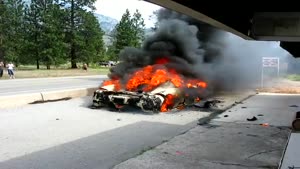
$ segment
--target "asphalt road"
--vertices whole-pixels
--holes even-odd
[[[134,157],[168,140],[189,130],[197,125],[198,119],[206,117],[210,115],[211,111],[205,112],[201,111],[197,108],[188,109],[178,112],[163,113],[150,115],[142,113],[140,110],[125,110],[121,112],[115,112],[104,109],[90,109],[89,106],[92,101],[90,97],[85,97],[71,100],[30,105],[11,109],[0,109],[0,169],[55,169],[53,168],[61,169],[102,169],[110,168],[126,160]],[[225,107],[249,95],[244,95],[222,96],[223,103],[220,108]]]
[[[81,88],[96,87],[100,85],[102,81],[106,78],[106,75],[98,75],[94,76],[84,76],[68,77],[46,78],[40,78],[20,79],[0,80],[0,96],[12,95],[30,93],[35,93],[49,91],[53,91],[67,89]]]

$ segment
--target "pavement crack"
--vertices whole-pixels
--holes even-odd
[[[253,154],[247,157],[247,158],[251,158],[257,155],[268,153],[270,153],[276,151],[281,151],[278,149],[272,149],[274,150],[269,150],[263,151],[256,153]]]
[[[260,166],[256,165],[248,165],[237,163],[218,162],[210,162],[215,164],[226,165],[237,166],[249,168],[263,168],[270,169],[274,169],[277,167],[275,166],[269,166],[267,165],[263,166],[265,165]]]
[[[280,137],[283,131],[281,130],[278,132],[274,133],[269,136],[272,137],[278,137],[278,134]]]

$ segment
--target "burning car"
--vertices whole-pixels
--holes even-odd
[[[185,104],[185,100],[182,98],[176,100],[176,102],[168,103],[175,95],[180,95],[180,92],[178,88],[167,86],[168,85],[161,86],[150,92],[145,92],[141,90],[136,92],[129,91],[123,90],[115,91],[115,85],[107,85],[109,86],[104,86],[99,89],[94,93],[93,100],[93,105],[96,107],[114,106],[114,107],[119,109],[125,106],[132,106],[141,108],[143,111],[157,113],[155,112],[165,111],[172,106],[172,108],[180,108]]]
[[[163,20],[158,26],[154,33],[148,36],[144,41],[140,48],[126,47],[119,52],[118,57],[120,62],[110,69],[109,80],[104,81],[99,88],[94,94],[93,99],[93,107],[104,107],[111,106],[120,109],[126,106],[134,106],[140,108],[144,111],[149,112],[165,112],[177,109],[182,109],[187,106],[199,101],[207,96],[213,85],[208,86],[206,82],[211,84],[211,79],[206,77],[205,74],[210,74],[209,70],[214,66],[204,64],[206,56],[212,53],[206,51],[203,47],[203,43],[199,43],[197,29],[186,22],[174,19]]]
[[[129,79],[126,84],[122,84],[119,79],[105,81],[98,90],[94,91],[93,102],[93,107],[102,107],[111,106],[120,109],[126,106],[132,106],[141,108],[143,111],[155,113],[161,112],[165,112],[176,109],[181,109],[196,102],[200,101],[199,96],[208,85],[204,82],[192,79],[185,80],[174,70],[169,70],[157,65],[149,65],[135,72]]]

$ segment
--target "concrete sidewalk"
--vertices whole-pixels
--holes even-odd
[[[30,79],[16,79],[4,80],[0,80],[0,96],[10,96],[14,95],[27,94],[45,92],[53,91],[70,89],[83,88],[97,87],[101,84],[103,80],[107,79],[105,76],[101,75],[97,75],[93,76],[85,76],[77,77],[79,76],[71,77],[40,78]]]
[[[88,96],[92,95],[95,90],[96,90],[103,80],[105,80],[107,77],[103,75],[96,75],[94,76],[85,76],[63,77],[41,78],[27,79],[0,80],[0,108],[11,108],[25,105],[37,102],[44,102],[57,100],[74,98]]]
[[[91,88],[80,88],[68,89],[53,91],[48,91],[36,93],[22,94],[6,96],[0,96],[0,109],[14,108],[31,104],[38,102],[45,102],[58,100],[63,99],[68,99],[82,97],[87,96],[91,96],[97,88],[93,87],[89,87]]]
[[[244,169],[249,168],[266,169],[276,169],[279,165],[285,149],[290,132],[290,128],[296,111],[299,111],[300,105],[300,95],[272,95],[265,94],[254,96],[238,104],[230,109],[219,115],[211,121],[201,123],[196,127],[185,133],[176,137],[171,140],[156,147],[134,158],[128,160],[114,167],[116,169],[137,169],[141,168],[146,169],[197,169],[201,168],[206,169]],[[254,121],[249,121],[246,119],[252,119],[254,115],[258,119]]]
[[[214,114],[211,110],[202,110],[195,107],[186,109],[181,111],[155,114],[145,114],[139,110],[129,109],[119,112],[111,111],[107,109],[90,109],[89,106],[92,101],[91,97],[84,97],[71,100],[30,105],[15,108],[5,109],[0,109],[0,169],[27,169],[31,168],[56,169],[81,169],[110,168],[126,160],[136,156],[148,149],[159,145],[197,126],[198,119],[206,118]],[[229,94],[219,95],[217,98],[224,101],[216,111],[222,111],[237,101],[243,100],[250,93],[234,94]]]

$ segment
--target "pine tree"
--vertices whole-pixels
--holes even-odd
[[[96,18],[93,14],[92,12],[87,12],[82,14],[83,18],[83,22],[81,26],[80,27],[79,34],[78,34],[81,41],[80,50],[79,49],[78,54],[80,61],[87,63],[94,62],[94,63],[98,61],[98,58],[103,57],[104,53],[104,43],[103,38],[104,32],[101,30],[100,25]]]
[[[107,61],[110,60],[114,60],[115,61],[119,59],[115,56],[118,56],[114,53],[116,53],[115,50],[115,46],[114,45],[110,45],[109,47],[108,45],[105,55],[105,59],[103,59]]]
[[[26,5],[25,10],[25,19],[24,23],[26,28],[25,31],[26,32],[25,37],[25,42],[24,46],[25,50],[23,52],[22,63],[28,64],[29,63],[36,63],[37,69],[41,68],[40,67],[40,60],[41,60],[40,56],[40,52],[39,45],[41,34],[41,24],[40,26],[41,20],[41,13],[40,9],[38,5],[38,0],[31,0],[31,1],[30,5]]]
[[[65,9],[66,16],[65,20],[66,40],[67,44],[68,42],[69,50],[69,54],[68,54],[71,61],[71,67],[73,68],[77,68],[77,63],[79,60],[80,55],[79,57],[80,52],[78,50],[82,45],[83,38],[79,35],[80,30],[83,21],[84,13],[86,13],[87,9],[86,8],[94,9],[95,7],[92,5],[94,4],[96,0],[61,0],[61,4]]]
[[[118,58],[117,57],[121,50],[128,46],[135,47],[140,47],[142,40],[143,42],[144,36],[144,28],[145,26],[144,21],[141,15],[137,9],[132,18],[128,8],[123,15],[120,21],[116,26],[114,34],[113,47],[114,45],[114,60],[118,60]]]
[[[50,70],[50,65],[58,65],[62,63],[66,60],[65,53],[66,46],[64,42],[64,33],[62,27],[63,27],[62,20],[61,16],[63,16],[63,12],[60,8],[58,4],[53,4],[53,0],[49,0],[47,1],[49,2],[44,4],[44,9],[42,12],[42,23],[41,27],[42,29],[40,46],[41,52],[41,56],[42,60],[46,65],[48,70],[49,68]]]
[[[4,36],[5,26],[4,21],[6,10],[6,5],[4,4],[4,0],[0,0],[0,61],[3,61],[4,59],[4,45],[3,47],[4,43],[3,45]]]
[[[22,54],[22,49],[24,42],[24,21],[23,23],[24,15],[24,2],[21,0],[3,0],[1,5],[4,10],[5,7],[5,10],[1,11],[1,22],[2,20],[1,27],[1,40],[2,45],[1,47],[4,52],[5,56],[4,59],[8,61],[12,61],[16,63],[16,67],[17,66],[20,60],[20,58]]]
[[[134,38],[132,40],[132,44],[130,44],[134,47],[140,47],[142,42],[144,39],[145,32],[143,31],[145,31],[145,27],[144,20],[142,17],[142,16],[138,10],[136,10],[134,14],[132,20],[131,18],[132,26],[133,36]]]
[[[131,17],[129,10],[127,9],[125,13],[123,14],[121,19],[119,23],[116,26],[114,38],[115,38],[114,43],[114,50],[116,57],[124,47],[132,45],[131,44],[132,32],[131,26],[132,28]],[[114,59],[117,60],[117,58]]]
[[[41,1],[39,0],[32,0],[30,6],[27,6],[25,13],[26,19],[26,45],[26,50],[24,50],[25,57],[24,58],[24,63],[26,59],[28,62],[35,60],[38,69],[41,62],[47,65],[47,69],[50,69],[50,65],[54,64],[57,65],[65,61],[65,52],[66,46],[64,42],[63,22],[63,12],[58,4],[58,1],[48,0]]]
[[[71,59],[72,68],[77,67],[76,62],[83,61],[88,63],[97,61],[99,57],[103,57],[104,53],[104,43],[102,37],[104,33],[101,29],[99,24],[92,12],[88,12],[88,10],[94,10],[93,4],[97,0],[33,0],[28,4],[26,6],[22,0],[0,0],[0,60],[3,55],[7,61],[20,62],[26,64],[36,63],[38,70],[41,64],[45,64],[49,70],[51,65],[58,65],[64,63],[69,59]]]

